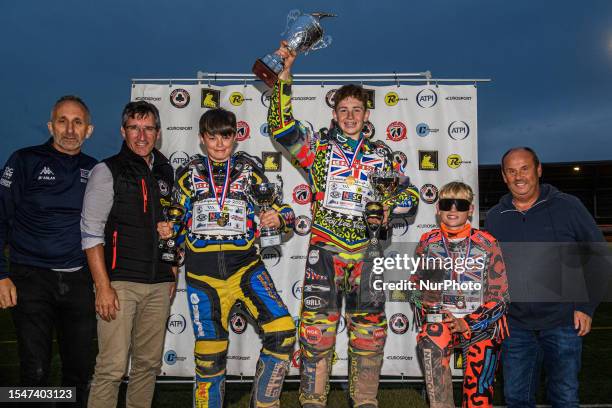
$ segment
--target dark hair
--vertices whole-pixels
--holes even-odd
[[[158,130],[161,128],[161,124],[159,112],[156,106],[148,102],[144,101],[129,102],[124,108],[122,114],[122,127],[126,127],[125,126],[129,118],[135,118],[140,119],[150,115],[154,116],[155,121],[155,125]]]
[[[200,118],[199,123],[199,131],[200,135],[207,133],[211,135],[215,135],[219,134],[223,136],[231,136],[235,134],[237,130],[236,127],[236,115],[232,112],[221,108],[217,108],[206,111]]]
[[[73,95],[64,95],[57,100],[53,106],[51,112],[51,119],[52,119],[57,109],[62,103],[70,101],[70,102],[74,102],[78,104],[85,110],[86,114],[86,118],[89,123],[91,120],[91,115],[88,107],[85,103],[79,96]]]
[[[368,102],[369,98],[362,86],[353,84],[347,84],[339,88],[335,93],[333,99],[335,109],[341,101],[349,97],[352,97],[362,102],[366,110],[368,107]]]
[[[502,173],[504,170],[504,162],[507,156],[512,153],[518,151],[525,151],[531,154],[533,160],[536,168],[540,165],[540,161],[539,158],[536,153],[532,148],[525,146],[520,146],[518,147],[514,147],[505,152],[501,160],[501,165]]]

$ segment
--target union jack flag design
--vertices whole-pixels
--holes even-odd
[[[338,146],[334,145],[331,153],[329,174],[333,177],[345,178],[351,176],[353,176],[356,180],[367,181],[368,179],[368,174],[372,172],[376,169],[382,169],[384,165],[384,159],[373,152],[363,154],[360,160],[355,160],[351,169],[348,162],[352,161],[355,154],[354,152],[340,151]]]

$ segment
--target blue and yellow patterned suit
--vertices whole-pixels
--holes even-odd
[[[178,171],[173,193],[173,203],[181,205],[185,210],[182,228],[178,242],[184,246],[187,289],[195,338],[196,383],[195,404],[196,408],[222,407],[228,344],[228,322],[230,309],[238,301],[258,324],[263,344],[255,375],[251,405],[257,407],[277,407],[290,356],[295,342],[295,327],[286,307],[276,290],[273,282],[254,245],[256,230],[254,205],[246,198],[245,189],[251,177],[258,182],[267,181],[258,158],[239,152],[223,163],[211,162],[212,180],[217,188],[217,196],[221,196],[229,165],[229,189],[221,212],[210,181],[208,157],[199,155]],[[285,233],[293,228],[294,212],[288,205],[273,205],[281,217],[281,228]]]

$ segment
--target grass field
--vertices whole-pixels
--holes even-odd
[[[583,368],[581,374],[581,404],[597,404],[612,403],[612,303],[604,303],[598,310],[593,323],[594,330],[585,338],[583,352]],[[9,311],[0,311],[0,382],[0,386],[18,385],[18,361],[14,329]],[[381,407],[392,407],[399,406],[420,408],[427,406],[423,399],[421,386],[417,384],[392,384],[386,383],[381,385],[379,399]],[[156,390],[153,407],[190,407],[192,384],[177,384],[159,383]],[[250,384],[231,383],[226,386],[226,407],[237,408],[248,407]],[[334,383],[330,394],[329,407],[348,407],[346,385]],[[282,398],[282,407],[298,407],[296,383],[286,383]],[[52,378],[55,384],[59,383],[60,363],[56,352],[52,364]],[[501,376],[499,372],[496,387],[496,404],[503,405],[503,394]],[[124,407],[125,386],[123,386],[119,406]],[[543,390],[541,389],[538,396],[539,403],[545,403]],[[455,397],[458,405],[460,395],[459,388],[456,388]]]

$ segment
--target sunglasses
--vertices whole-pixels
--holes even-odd
[[[440,199],[438,203],[440,211],[451,211],[453,204],[458,212],[462,212],[469,211],[471,203],[469,200],[463,199],[451,199],[445,198],[447,199]]]

